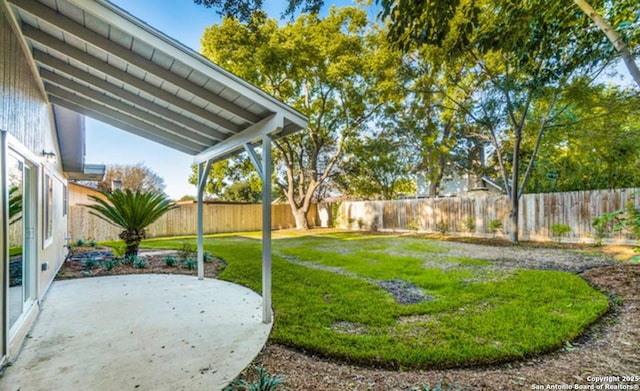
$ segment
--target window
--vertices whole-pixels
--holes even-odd
[[[44,184],[43,188],[44,192],[44,213],[43,220],[44,222],[43,227],[44,231],[43,234],[44,244],[47,245],[49,240],[51,240],[53,236],[53,178],[48,174],[44,174]]]

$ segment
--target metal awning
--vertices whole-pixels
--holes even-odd
[[[6,3],[20,31],[43,91],[51,103],[93,118],[129,132],[191,155],[199,166],[198,197],[198,277],[203,278],[203,257],[202,200],[208,172],[212,162],[227,158],[241,151],[248,152],[263,181],[263,276],[264,322],[271,322],[270,286],[271,282],[271,140],[304,129],[308,119],[292,108],[218,66],[207,59],[105,0],[0,0]],[[258,158],[253,146],[262,141],[262,163]]]
[[[307,118],[290,107],[216,65],[197,53],[149,26],[106,0],[7,0],[30,50],[50,102],[194,156],[249,129],[256,140],[264,133],[284,135],[304,129]],[[274,130],[256,129],[265,120],[277,114],[281,121]],[[237,148],[228,148],[227,155],[243,148],[241,143]],[[207,157],[221,158],[209,153]]]

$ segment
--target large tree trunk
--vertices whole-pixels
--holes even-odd
[[[592,8],[590,4],[583,0],[574,0],[574,2],[587,16],[593,20],[596,25],[607,37],[611,41],[615,48],[621,55],[630,74],[638,86],[640,87],[640,71],[635,63],[633,58],[626,44],[612,27]]]
[[[289,204],[291,208],[295,221],[297,229],[308,230],[309,228],[309,223],[307,217],[307,213],[310,207],[305,208],[304,206],[298,207],[295,203],[290,201]]]

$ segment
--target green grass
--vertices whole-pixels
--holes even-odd
[[[273,301],[276,321],[270,338],[274,342],[324,356],[360,364],[396,368],[423,368],[465,366],[503,362],[553,350],[579,335],[608,309],[608,300],[579,277],[569,273],[553,271],[519,270],[508,272],[487,272],[488,261],[449,257],[438,242],[416,238],[339,233],[314,236],[273,237]],[[261,292],[261,249],[257,234],[245,235],[218,235],[205,238],[205,248],[229,264],[219,278],[247,286],[257,292]],[[392,295],[365,278],[377,280],[404,279],[420,287],[435,300],[411,305],[398,305]],[[143,246],[155,248],[180,248],[187,238],[144,241]],[[342,269],[359,277],[352,277],[288,262],[286,258]],[[425,259],[455,266],[447,268],[424,268]]]

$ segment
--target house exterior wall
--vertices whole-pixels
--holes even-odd
[[[32,217],[28,223],[31,249],[25,259],[32,271],[34,301],[25,307],[21,318],[10,331],[7,318],[7,306],[8,286],[3,286],[2,293],[3,312],[0,333],[2,341],[0,359],[11,360],[16,353],[37,314],[38,302],[42,299],[64,259],[67,218],[64,205],[67,182],[63,175],[60,161],[48,162],[42,158],[42,151],[53,152],[60,157],[51,109],[32,70],[32,60],[28,57],[23,43],[15,31],[16,26],[6,8],[6,3],[1,2],[0,7],[0,78],[0,130],[6,131],[4,138],[6,142],[1,151],[4,160],[9,154],[22,158],[30,167],[30,188],[25,207],[31,210]],[[3,248],[2,261],[4,273],[8,273],[8,254]],[[6,222],[2,230],[3,240],[9,241],[11,233]],[[52,228],[49,235],[44,232],[45,218],[50,221]],[[8,203],[6,193],[9,189],[3,188],[2,204]],[[45,204],[50,201],[50,215],[45,216]],[[1,175],[7,175],[6,167],[2,167]]]
[[[90,196],[95,196],[103,199],[105,198],[100,192],[95,189],[86,186],[80,185],[69,181],[68,187],[69,193],[69,206],[77,206],[85,204],[93,204],[96,202],[88,197]]]

